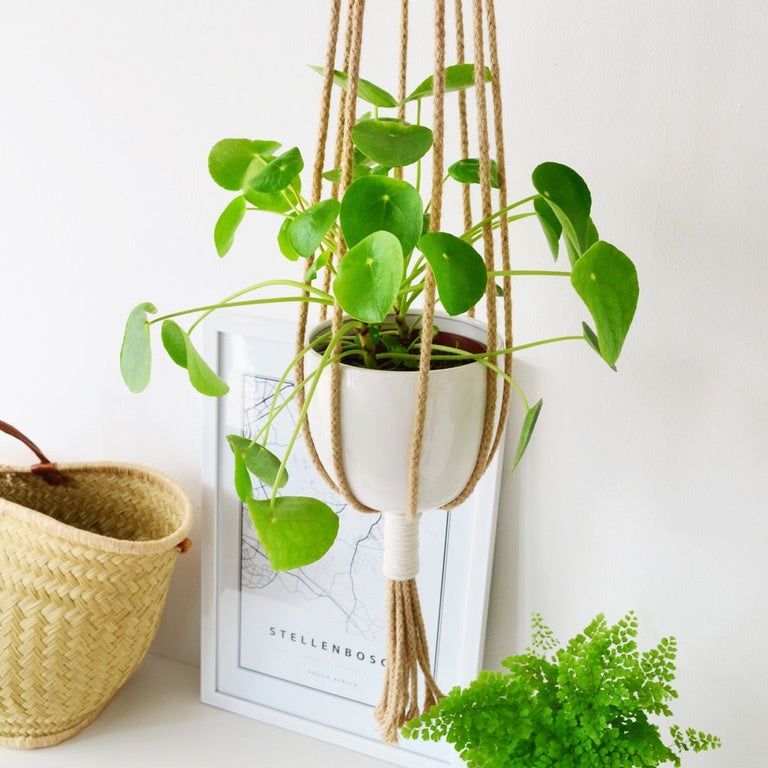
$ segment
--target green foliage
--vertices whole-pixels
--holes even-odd
[[[480,183],[480,163],[479,159],[473,158],[466,158],[451,165],[448,169],[448,175],[454,180],[464,184],[476,184]],[[498,167],[496,161],[491,160],[489,166],[490,184],[492,188],[499,188]]]
[[[424,126],[410,124],[402,120],[389,118],[389,119],[371,119],[358,122],[352,130],[352,139],[357,147],[364,155],[380,165],[390,168],[403,167],[413,164],[423,157],[431,148],[433,141],[432,131]]]
[[[426,233],[419,241],[418,246],[424,255],[433,271],[439,298],[447,313],[454,316],[465,312],[476,305],[484,295],[488,278],[484,260],[467,242],[449,233],[439,232]]]
[[[120,356],[121,374],[130,391],[135,392],[143,391],[149,383],[151,371],[151,348],[147,313],[157,313],[156,307],[150,303],[146,302],[138,305],[132,310],[127,319]]]
[[[473,354],[439,345],[433,352],[443,366],[476,360],[507,380],[520,397],[525,414],[514,461],[516,467],[529,444],[542,408],[541,400],[531,406],[515,381],[495,364],[498,357],[532,346],[566,340],[584,340],[614,369],[631,324],[638,299],[637,273],[629,257],[600,238],[591,217],[592,195],[579,173],[561,163],[541,163],[531,174],[535,194],[506,206],[461,232],[429,231],[431,200],[421,198],[421,165],[433,147],[433,132],[421,122],[421,102],[434,94],[434,78],[426,77],[400,105],[386,89],[360,78],[357,95],[366,110],[351,128],[353,150],[351,182],[338,198],[307,201],[301,191],[305,162],[299,147],[284,148],[277,141],[227,138],[215,143],[208,156],[208,168],[213,181],[231,194],[213,229],[216,252],[223,257],[233,248],[240,226],[253,215],[275,214],[280,222],[276,227],[277,253],[291,263],[306,260],[303,281],[288,279],[257,282],[219,302],[148,319],[157,310],[150,303],[139,304],[128,316],[120,357],[121,372],[130,391],[139,392],[148,385],[151,369],[150,326],[161,323],[161,342],[172,361],[187,371],[191,384],[204,395],[221,397],[229,388],[198,353],[191,332],[210,312],[229,307],[277,302],[338,303],[351,320],[336,338],[328,334],[317,341],[322,354],[316,377],[331,363],[331,350],[344,361],[384,370],[412,370],[419,367],[422,331],[409,319],[423,297],[427,268],[431,269],[442,309],[454,316],[473,309],[487,293],[505,296],[499,280],[526,274],[568,278],[591,316],[595,330],[585,324],[579,333]],[[289,568],[322,555],[336,532],[327,509],[307,500],[277,493],[285,486],[287,458],[298,436],[305,409],[281,459],[266,450],[272,419],[282,406],[273,403],[266,426],[253,442],[230,438],[234,459],[234,485],[240,499],[247,505],[274,568]],[[505,220],[510,223],[532,217],[538,220],[555,261],[564,242],[572,271],[498,270],[488,266],[482,252],[487,236]],[[475,87],[477,74],[490,81],[490,70],[480,73],[472,63],[447,66],[445,74],[446,94]],[[480,160],[467,156],[448,166],[445,185],[480,183]],[[253,477],[273,490],[269,500],[254,501]],[[498,188],[503,169],[489,160],[489,185]],[[350,85],[346,72],[333,71],[333,84],[346,91]],[[337,185],[342,181],[340,168],[329,168],[323,175]],[[409,123],[401,114],[380,114],[401,107],[414,114]],[[189,314],[197,316],[186,330],[178,324],[179,317]],[[317,378],[305,386],[306,403],[311,402]],[[314,534],[322,547],[308,543]],[[287,380],[298,357],[284,373]]]
[[[331,508],[317,499],[305,497],[282,496],[272,500],[247,500],[247,506],[257,534],[268,555],[272,568],[277,571],[295,569],[316,561],[326,553],[335,540],[339,524],[338,517]]]
[[[398,292],[403,266],[403,254],[400,242],[396,236],[386,231],[377,231],[367,236],[348,251],[338,268],[338,273],[333,285],[335,294],[343,310],[353,317],[365,323],[381,323],[391,311]]]
[[[718,737],[691,729],[684,732],[677,726],[670,726],[671,745],[664,742],[656,719],[672,715],[668,702],[678,696],[672,686],[677,648],[674,638],[663,638],[656,647],[640,654],[637,646],[637,618],[632,611],[614,625],[609,625],[602,613],[562,648],[538,614],[534,615],[531,647],[524,653],[502,661],[507,672],[483,672],[465,688],[456,687],[429,712],[408,722],[402,732],[409,739],[448,740],[470,768],[648,768],[665,764],[681,765],[680,752],[720,747]]]
[[[445,92],[449,93],[475,87],[475,64],[467,64],[449,65],[445,71]],[[434,76],[429,76],[407,97],[406,102],[417,101],[434,95]],[[486,66],[484,74],[486,83],[493,79],[490,71]]]
[[[635,313],[639,294],[637,273],[634,265],[628,257],[608,242],[598,241],[588,249],[574,265],[571,275],[572,285],[591,313],[597,328],[598,351],[609,365],[614,365],[618,358]]]

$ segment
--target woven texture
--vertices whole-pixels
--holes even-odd
[[[0,744],[18,748],[51,746],[75,734],[96,717],[142,660],[157,630],[178,548],[192,523],[192,503],[184,491],[162,474],[130,464],[58,464],[68,483],[68,488],[51,487],[25,469],[0,466]]]

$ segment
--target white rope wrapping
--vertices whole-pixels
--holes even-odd
[[[410,516],[404,513],[387,512],[383,514],[384,524],[384,541],[383,572],[388,579],[394,581],[407,581],[415,578],[419,571],[419,531],[420,515]]]

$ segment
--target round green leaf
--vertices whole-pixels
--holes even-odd
[[[305,273],[303,279],[306,282],[311,282],[316,278],[319,271],[327,266],[330,260],[331,252],[329,251],[323,251],[313,262],[310,268]]]
[[[175,321],[168,319],[162,322],[161,331],[161,340],[170,358],[178,365],[183,368],[187,369],[187,335]]]
[[[187,333],[172,320],[164,320],[162,330],[162,337],[163,343],[170,357],[179,365],[187,369],[190,382],[196,390],[205,395],[217,397],[224,395],[229,391],[229,387],[206,363],[195,348]]]
[[[412,251],[422,232],[423,215],[422,202],[418,191],[407,182],[384,176],[367,176],[356,181],[348,187],[341,204],[340,215],[340,223],[345,240],[350,248],[374,232],[382,230],[392,233],[400,240],[403,254],[408,254]]]
[[[230,249],[234,240],[235,233],[245,214],[246,208],[246,203],[245,198],[241,195],[232,200],[226,207],[217,221],[214,230],[214,240],[218,256],[223,257]]]
[[[582,326],[584,338],[587,343],[598,355],[602,356],[597,335],[593,329],[585,322],[582,322]],[[615,371],[617,370],[615,365],[609,365]]]
[[[283,192],[271,193],[261,193],[248,187],[247,182],[243,192],[246,201],[252,205],[255,209],[277,213],[285,213],[291,210],[292,206],[291,199],[295,204],[296,197],[289,188]],[[290,185],[299,190],[298,181],[298,177],[296,177]]]
[[[448,168],[448,175],[455,180],[461,183],[480,183],[480,172],[479,159],[475,158],[465,158],[455,163]],[[490,159],[490,177],[491,187],[495,188],[499,188],[498,167],[496,161]]]
[[[522,457],[529,443],[543,404],[543,400],[541,399],[533,406],[527,410],[521,430],[513,464],[512,471],[516,468]]]
[[[285,218],[278,232],[277,239],[279,249],[284,256],[291,261],[296,261],[300,258],[300,254],[292,246],[288,236],[288,232],[294,217],[290,216]]]
[[[248,187],[257,193],[270,194],[281,192],[289,186],[294,178],[301,172],[304,166],[302,157],[298,148],[294,147],[270,161],[257,173],[247,180]]]
[[[392,108],[397,106],[397,100],[388,92],[384,89],[365,79],[359,77],[357,97],[377,107]],[[333,81],[335,85],[346,91],[348,87],[348,74],[334,69]],[[322,75],[325,71],[323,67],[317,66],[312,66],[311,68]]]
[[[412,125],[400,120],[390,119],[374,119],[358,122],[352,130],[352,138],[355,145],[368,157],[383,166],[390,168],[406,166],[415,162],[425,155],[432,146],[433,138],[432,130],[424,126]]]
[[[314,498],[284,496],[269,500],[248,500],[247,505],[257,535],[269,558],[271,567],[276,571],[290,570],[308,565],[320,559],[330,548],[336,539],[339,523],[338,517],[329,506]]]
[[[333,289],[336,298],[344,311],[360,321],[370,323],[380,323],[391,312],[398,293],[403,267],[403,255],[401,245],[397,237],[387,231],[379,231],[370,235],[358,243],[346,253],[340,262]]]
[[[231,434],[226,436],[230,447],[234,455],[241,457],[246,468],[261,481],[270,487],[274,487],[281,462],[279,458],[264,446],[253,442],[249,439],[238,435]],[[288,479],[288,473],[283,470],[278,487],[283,487]]]
[[[339,202],[334,199],[328,199],[317,203],[298,215],[292,220],[287,229],[287,239],[292,249],[302,257],[307,258],[314,253],[335,221],[339,213]]]
[[[237,191],[242,189],[244,180],[250,164],[255,157],[271,157],[274,152],[281,147],[280,143],[272,141],[254,141],[246,139],[224,139],[216,143],[209,154],[208,163],[210,175],[216,183],[228,190]]]
[[[575,171],[564,165],[548,161],[536,167],[533,172],[532,179],[534,187],[547,201],[560,221],[567,236],[575,247],[580,256],[589,246],[589,227],[591,203],[591,194],[585,182]]]
[[[457,315],[465,312],[476,304],[485,293],[488,277],[485,263],[482,257],[469,243],[449,233],[436,232],[424,234],[418,242],[418,248],[424,255],[432,268],[439,297],[444,309],[451,315]]]
[[[562,224],[553,209],[543,197],[537,197],[533,202],[533,206],[539,222],[546,237],[555,262],[559,254],[559,243],[562,233]]]
[[[463,90],[475,86],[475,64],[463,64],[451,65],[445,68],[445,91],[449,92]],[[432,96],[434,92],[434,80],[432,75],[426,79],[406,98],[406,102]],[[485,81],[489,82],[493,79],[490,69],[485,67]]]
[[[633,262],[624,254],[612,245],[603,241],[598,241],[575,263],[571,275],[571,283],[588,308],[595,323],[600,354],[609,365],[614,365],[618,358],[635,313],[639,294],[637,273]]]
[[[253,498],[253,486],[250,474],[246,466],[243,456],[238,453],[234,453],[234,485],[236,493],[241,502],[246,503]]]
[[[151,348],[147,318],[147,313],[157,313],[156,307],[150,303],[146,302],[138,305],[131,311],[127,320],[120,355],[120,361],[121,375],[129,390],[133,392],[141,392],[146,388],[149,382],[151,371]]]

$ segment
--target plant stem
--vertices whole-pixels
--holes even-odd
[[[370,327],[368,323],[360,323],[356,328],[362,352],[365,367],[369,369],[374,369],[377,367],[376,360],[376,349],[370,331]]]
[[[244,306],[249,304],[272,303],[283,301],[311,301],[317,303],[324,303],[328,305],[333,305],[333,299],[329,294],[307,283],[289,280],[271,280],[252,285],[229,296],[216,304],[183,311],[153,319],[151,324],[172,317],[199,312],[204,312],[189,329],[189,334],[206,317],[218,309],[227,306]],[[306,297],[285,297],[268,300],[255,300],[244,303],[230,303],[234,299],[251,292],[267,287],[277,286],[277,285],[296,288],[314,295],[318,298]]]
[[[490,223],[495,219],[501,216],[508,211],[525,204],[541,196],[537,194],[523,199],[511,204],[480,221],[474,225],[461,236],[461,239],[469,240],[474,233],[482,229],[484,225]],[[526,214],[530,216],[534,214]]]
[[[474,226],[460,237],[466,241],[472,244],[483,237],[483,228],[477,229]],[[507,222],[509,223],[534,216],[537,215],[532,212],[528,212],[507,217]],[[500,221],[493,221],[490,227],[494,230],[500,228]]]
[[[294,429],[285,451],[276,475],[275,482],[271,499],[272,503],[276,497],[281,478],[285,471],[287,459],[295,444],[307,414],[308,408],[320,379],[320,372],[329,365],[334,350],[338,342],[349,330],[349,325],[342,327],[330,340],[328,346],[324,351],[308,391],[302,408],[297,417]]]
[[[456,358],[477,360],[481,362],[490,358],[518,352],[527,349],[539,346],[573,340],[579,340],[584,341],[584,335],[569,335],[540,340],[499,350],[491,350],[481,353],[475,353],[461,352],[461,354],[457,354],[455,348],[438,345],[433,345],[433,350],[437,352],[442,352],[447,353],[442,355],[438,354],[432,356],[432,358],[437,360],[456,359]]]
[[[213,312],[222,309],[259,305],[261,304],[303,302],[324,304],[328,306],[333,306],[333,301],[311,296],[307,297],[295,296],[297,297],[277,297],[262,299],[254,299],[235,302],[223,301],[213,305],[207,305],[171,313],[155,318],[148,320],[148,326],[169,319],[205,311],[205,315],[197,320],[190,327],[188,333],[192,331],[204,318]]]
[[[275,393],[270,404],[269,414],[265,424],[259,432],[252,439],[251,446],[258,442],[263,434],[267,433],[275,417],[281,413],[289,404],[299,391],[307,385],[319,371],[314,371],[304,376],[302,383],[294,388],[292,392],[280,406],[276,408],[278,396],[291,372],[295,367],[299,360],[317,346],[325,342],[325,336],[321,335],[301,350],[294,358],[284,371],[276,387]],[[332,363],[352,353],[343,351],[341,354],[331,359],[328,363]],[[343,334],[354,328],[355,323],[348,323],[342,327]],[[263,444],[265,448],[268,436],[264,440]]]

